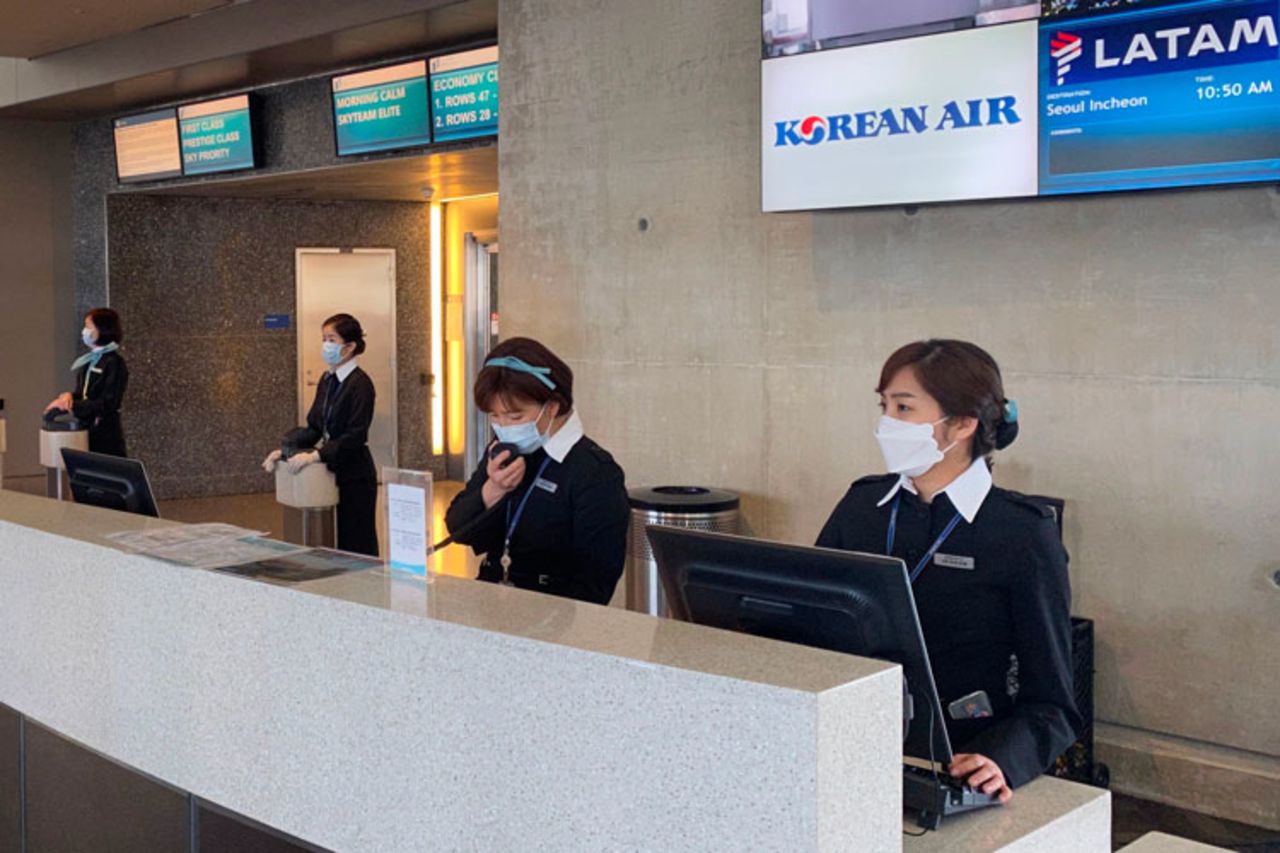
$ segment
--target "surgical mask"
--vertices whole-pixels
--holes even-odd
[[[545,403],[533,421],[507,426],[496,424],[491,425],[499,442],[514,445],[520,455],[529,455],[538,449],[546,441],[546,436],[538,430],[537,424],[546,408]]]
[[[93,331],[86,327],[82,329],[81,337],[83,344],[88,347],[94,346],[95,340],[95,336]]]
[[[322,347],[322,357],[325,363],[330,366],[335,366],[342,362],[343,358],[342,352],[344,345],[336,342],[326,341]]]
[[[889,472],[914,478],[924,474],[945,457],[945,453],[955,446],[954,442],[944,450],[940,450],[933,434],[933,427],[947,418],[931,423],[912,423],[883,415],[880,420],[876,432],[876,437]]]

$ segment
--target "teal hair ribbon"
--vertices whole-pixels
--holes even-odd
[[[531,365],[519,358],[511,356],[490,359],[485,362],[485,367],[504,367],[515,371],[529,374],[535,377],[549,389],[555,391],[556,385],[549,377],[552,369],[545,367],[536,367]]]

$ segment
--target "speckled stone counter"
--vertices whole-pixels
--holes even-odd
[[[0,491],[0,703],[123,764],[312,843],[337,850],[900,850],[900,674],[890,665],[457,579],[402,580],[374,571],[287,587],[170,565],[114,551],[101,543],[103,533],[164,523]]]
[[[1227,848],[1210,845],[1158,832],[1150,832],[1121,849],[1121,853],[1213,853],[1218,850],[1226,853]]]
[[[944,819],[939,831],[916,837],[904,837],[904,853],[975,853],[993,851],[1004,853],[1111,853],[1111,803],[1108,791],[1050,777],[1042,777],[1017,790],[1009,804]],[[919,832],[918,828],[909,821],[903,824],[906,832]]]

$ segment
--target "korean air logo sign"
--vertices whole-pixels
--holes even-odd
[[[799,131],[801,139],[805,144],[814,145],[821,143],[826,139],[828,132],[828,124],[825,118],[811,115],[800,122]]]
[[[1123,23],[1081,21],[1069,31],[1046,30],[1049,71],[1055,86],[1073,85],[1120,78],[1268,61],[1280,59],[1276,0],[1269,0],[1192,13],[1180,13],[1175,9],[1154,10],[1142,16],[1126,16]]]
[[[778,123],[778,145],[817,145],[825,141],[828,136],[828,120],[820,116],[812,115],[803,119]]]
[[[922,104],[886,107],[852,113],[838,113],[827,116],[810,115],[802,119],[793,119],[774,122],[774,147],[816,146],[824,142],[836,143],[872,138],[939,133],[975,127],[1012,126],[1022,123],[1018,98],[1012,94],[1001,96],[961,101],[955,100],[939,105]]]

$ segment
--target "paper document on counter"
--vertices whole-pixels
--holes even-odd
[[[306,547],[264,538],[264,532],[218,523],[181,526],[142,531],[128,531],[110,534],[105,538],[123,549],[146,556],[196,568],[218,568],[285,556],[307,551]]]

